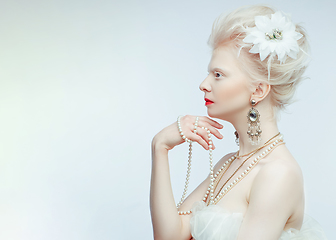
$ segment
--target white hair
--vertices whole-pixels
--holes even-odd
[[[263,81],[271,86],[270,95],[271,102],[275,112],[279,109],[282,109],[291,102],[297,85],[304,78],[303,74],[307,66],[308,60],[309,45],[306,33],[303,27],[295,23],[296,31],[302,34],[302,38],[297,41],[300,49],[296,59],[288,57],[285,63],[281,63],[275,58],[270,60],[270,56],[263,61],[260,60],[259,54],[248,53],[253,44],[242,42],[247,33],[245,29],[255,27],[255,16],[270,16],[275,13],[274,9],[268,6],[260,5],[247,6],[239,8],[227,15],[222,15],[217,18],[213,25],[211,34],[209,38],[208,43],[213,50],[222,45],[231,44],[237,52],[238,59],[241,64],[241,69],[249,75],[253,84],[258,84]],[[270,65],[268,63],[272,61]]]

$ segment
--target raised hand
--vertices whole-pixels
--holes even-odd
[[[196,134],[194,131],[196,116],[187,115],[180,118],[180,125],[182,130],[185,137],[191,140],[200,144],[204,149],[209,150],[208,132],[203,128],[207,128],[210,132],[212,134],[219,139],[222,139],[223,137],[217,129],[223,128],[223,126],[217,122],[205,116],[198,117],[198,124]],[[182,143],[185,141],[180,134],[177,125],[177,121],[169,126],[160,131],[153,139],[153,146],[158,147],[162,147],[169,150]]]

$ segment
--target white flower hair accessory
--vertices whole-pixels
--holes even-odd
[[[253,47],[248,51],[251,53],[259,53],[261,61],[262,61],[270,55],[271,55],[271,61],[273,57],[276,53],[281,64],[285,62],[287,55],[295,60],[300,49],[297,42],[303,35],[295,31],[295,25],[285,16],[279,11],[276,11],[270,18],[266,16],[255,16],[255,23],[256,27],[250,28],[247,29],[248,35],[242,40],[246,43],[252,43]]]

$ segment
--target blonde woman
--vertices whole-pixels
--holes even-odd
[[[309,48],[305,31],[300,25],[295,25],[286,14],[265,6],[252,6],[240,8],[226,16],[220,16],[214,24],[209,40],[209,44],[213,50],[208,69],[209,74],[200,85],[200,90],[204,92],[204,98],[209,117],[203,116],[187,116],[179,117],[177,122],[165,128],[154,137],[152,143],[152,172],[150,202],[154,236],[156,240],[182,239],[209,240],[302,240],[327,239],[317,222],[304,214],[304,195],[301,169],[287,148],[277,125],[276,114],[290,102],[306,68]],[[169,172],[168,151],[184,142],[196,142],[209,151],[210,174],[187,198],[183,197],[176,207],[172,191]],[[212,137],[223,138],[219,130],[223,126],[210,118],[221,119],[230,122],[236,130],[237,141],[240,151],[227,154],[212,168],[212,151],[215,147],[212,142]]]

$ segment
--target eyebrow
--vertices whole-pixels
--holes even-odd
[[[221,68],[217,67],[216,67],[211,70],[213,71],[219,71],[225,73],[227,73],[227,71]],[[210,72],[209,66],[208,68],[208,72]]]

